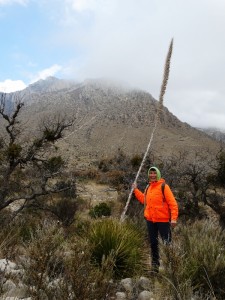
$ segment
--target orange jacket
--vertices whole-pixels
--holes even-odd
[[[143,194],[138,188],[134,189],[135,196],[141,203],[145,205],[144,212],[144,216],[147,220],[155,222],[163,222],[176,221],[178,217],[178,206],[174,196],[169,186],[166,183],[164,191],[165,199],[163,197],[161,186],[165,179],[161,179],[155,182],[151,182],[149,186],[148,186]]]

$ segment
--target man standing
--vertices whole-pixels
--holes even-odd
[[[158,239],[160,235],[164,243],[169,244],[171,241],[171,228],[175,227],[177,223],[178,213],[178,206],[174,196],[170,188],[161,177],[159,169],[155,167],[151,167],[148,172],[149,179],[149,183],[145,190],[144,194],[138,189],[136,184],[133,184],[134,192],[135,196],[144,206],[144,216],[147,222],[147,226],[149,237],[151,250],[152,262],[152,269],[157,272],[160,264],[159,261],[159,243]]]

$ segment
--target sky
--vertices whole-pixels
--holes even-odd
[[[1,41],[0,54],[0,92],[11,92],[23,89],[30,84],[50,76],[65,79],[73,79],[77,81],[94,78],[106,78],[122,82],[132,87],[148,91],[155,99],[159,97],[164,65],[170,41],[174,38],[174,44],[170,70],[170,75],[166,93],[164,97],[164,105],[182,121],[196,127],[216,127],[225,130],[225,0],[219,0],[47,0],[0,0],[0,37]]]

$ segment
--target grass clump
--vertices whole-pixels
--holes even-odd
[[[195,293],[199,293],[208,297],[209,294],[212,299],[224,299],[225,297],[224,281],[225,275],[225,234],[220,227],[206,220],[204,221],[198,221],[188,226],[180,227],[179,238],[175,235],[174,242],[170,247],[163,246],[162,256],[163,260],[165,278],[169,278],[172,287],[176,287],[176,289],[172,288],[176,295],[175,300],[181,298],[186,299],[191,290]],[[177,295],[181,295],[178,298]]]
[[[125,223],[121,224],[118,220],[108,219],[103,220],[95,222],[92,227],[89,234],[89,239],[92,251],[92,259],[94,263],[108,270],[111,270],[113,277],[118,278],[123,278],[127,276],[132,276],[136,274],[143,266],[145,259],[144,259],[142,234],[129,224]]]
[[[64,270],[63,257],[62,253],[63,241],[63,233],[61,229],[56,224],[52,223],[53,224],[43,224],[37,228],[34,234],[28,243],[26,243],[26,261],[22,258],[21,262],[20,262],[24,270],[24,282],[29,288],[29,293],[36,299],[44,299],[47,295],[47,299],[51,298],[51,294],[55,292],[50,290],[49,282],[60,275]]]

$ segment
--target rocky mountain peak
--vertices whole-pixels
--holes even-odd
[[[45,118],[53,118],[58,115],[74,118],[74,125],[59,143],[63,153],[70,159],[77,159],[85,156],[91,159],[95,157],[112,156],[119,148],[128,155],[140,154],[145,152],[154,124],[155,116],[157,109],[157,101],[147,92],[118,85],[107,80],[87,80],[80,83],[50,77],[46,80],[42,80],[28,87],[25,104],[21,117],[24,120],[29,120],[28,128],[32,135],[36,134],[37,126],[39,122]],[[165,107],[160,115],[160,121],[154,139],[152,150],[157,152],[157,154],[166,156],[183,151],[202,151],[203,148],[214,151],[219,147],[217,142],[205,133],[192,127],[186,123],[182,122]]]

